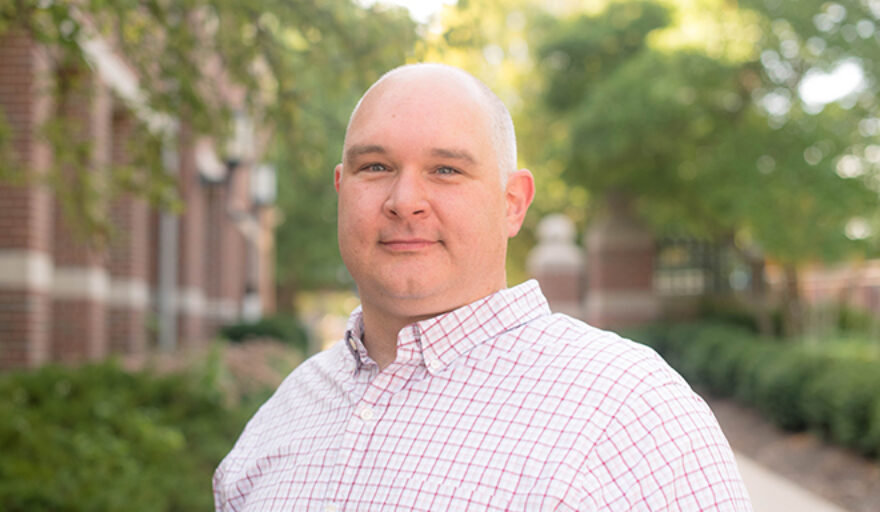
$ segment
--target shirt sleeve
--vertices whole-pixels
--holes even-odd
[[[635,384],[620,405],[604,432],[604,437],[595,446],[588,458],[588,477],[584,510],[693,511],[752,511],[751,504],[728,443],[710,409],[660,357],[650,351],[651,355],[632,367],[629,377]]]

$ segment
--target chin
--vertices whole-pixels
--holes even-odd
[[[398,310],[401,314],[425,315],[436,311],[438,306],[455,302],[455,299],[450,292],[449,287],[437,282],[415,279],[386,283],[382,283],[377,286],[371,287],[374,292],[361,298],[385,304],[388,309]]]

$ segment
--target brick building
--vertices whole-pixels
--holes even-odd
[[[219,145],[195,133],[181,120],[165,120],[166,145],[163,149],[167,171],[175,176],[184,211],[177,213],[155,210],[138,197],[120,197],[106,207],[116,234],[105,249],[95,250],[74,234],[56,196],[43,186],[0,184],[0,369],[33,366],[52,361],[71,362],[99,359],[111,354],[139,354],[151,350],[198,346],[210,339],[220,324],[274,310],[272,213],[273,175],[271,169],[258,164],[247,119],[240,116],[235,159],[217,157]],[[97,40],[81,46],[90,67],[80,71],[85,85],[72,100],[60,101],[48,92],[61,70],[55,69],[48,50],[24,34],[11,31],[0,35],[0,112],[11,129],[13,156],[29,173],[40,173],[51,165],[54,154],[39,132],[45,122],[63,115],[76,120],[90,149],[91,172],[101,173],[114,163],[125,163],[136,123],[156,122],[146,110],[133,103],[138,83],[120,58]]]

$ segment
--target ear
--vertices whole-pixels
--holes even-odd
[[[337,193],[339,192],[340,183],[342,178],[342,173],[343,167],[341,163],[335,167],[334,174],[334,186]]]
[[[527,211],[534,197],[535,190],[534,183],[534,179],[530,171],[526,169],[521,169],[508,176],[506,191],[507,213],[506,217],[508,229],[508,237],[513,237],[518,233],[522,224]]]

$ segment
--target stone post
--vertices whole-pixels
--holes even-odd
[[[538,225],[538,245],[529,253],[527,263],[529,274],[537,279],[553,311],[567,314],[577,317],[581,316],[581,302],[583,275],[583,257],[581,249],[575,244],[575,230],[573,222],[564,215],[554,214],[544,218]]]
[[[654,293],[653,280],[654,252],[655,248],[653,236],[635,216],[629,197],[621,193],[611,193],[607,196],[603,215],[589,226],[586,235],[588,289],[585,300],[584,309],[587,323],[602,328],[619,328],[647,323],[658,319],[660,310],[659,303]]]

